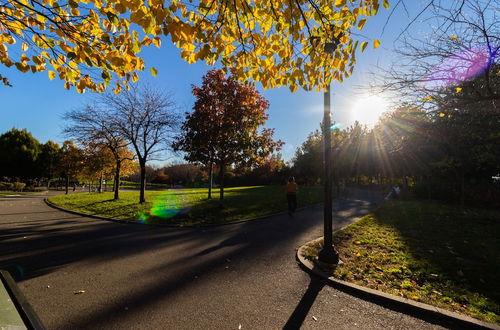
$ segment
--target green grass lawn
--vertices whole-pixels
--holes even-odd
[[[142,205],[138,203],[139,191],[124,191],[120,192],[121,199],[117,201],[112,200],[113,192],[100,193],[86,193],[54,196],[49,198],[50,202],[65,208],[82,212],[116,218],[149,223],[159,223],[187,225],[210,223],[223,223],[231,221],[256,217],[287,210],[287,204],[284,192],[284,186],[251,186],[251,187],[225,188],[224,208],[219,208],[218,190],[213,190],[213,200],[207,200],[208,189],[204,188],[182,189],[172,189],[161,191],[146,191],[146,204]],[[323,190],[321,186],[299,187],[298,207],[321,202]]]
[[[120,188],[123,189],[140,189],[140,184],[139,182],[135,182],[122,180],[120,183]],[[167,189],[171,186],[167,184],[163,184],[149,183],[150,182],[146,183],[146,189],[158,190],[163,189]],[[109,182],[110,185],[112,185],[112,182]]]
[[[500,245],[500,210],[472,209],[462,210],[458,207],[431,202],[413,201],[394,201],[385,204],[380,209],[357,222],[334,234],[334,243],[344,264],[331,271],[334,277],[361,285],[468,315],[484,320],[500,324]],[[323,242],[318,242],[305,251],[305,258],[314,259]]]

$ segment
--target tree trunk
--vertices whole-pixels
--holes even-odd
[[[145,198],[145,194],[146,176],[146,172],[145,161],[140,161],[142,160],[139,161],[140,165],[140,176],[141,174],[140,182],[140,198],[139,203],[141,203],[141,204],[146,202]]]
[[[101,193],[103,192],[102,186],[103,180],[103,174],[102,171],[99,179],[99,183],[98,192]]]
[[[220,164],[220,169],[219,173],[220,181],[220,204],[221,208],[223,206],[222,203],[224,196],[224,177],[225,167],[223,163]]]
[[[213,174],[213,164],[211,161],[209,164],[209,180],[208,195],[208,199],[211,199],[212,197],[212,192]]]
[[[119,198],[120,177],[121,165],[121,161],[117,161],[116,164],[115,174],[114,183],[114,200],[118,200]]]
[[[66,196],[69,192],[69,174],[66,175],[65,190],[65,191]]]

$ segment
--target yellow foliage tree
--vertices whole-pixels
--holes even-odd
[[[380,4],[388,8],[388,0],[183,0],[16,0],[7,0],[0,3],[0,62],[7,67],[15,66],[21,72],[39,72],[47,70],[49,79],[60,78],[68,89],[74,86],[79,93],[88,90],[102,92],[113,81],[115,93],[119,93],[124,86],[139,79],[138,72],[145,69],[144,60],[138,55],[142,46],[161,46],[161,36],[167,36],[181,51],[181,57],[190,63],[202,60],[211,65],[219,62],[241,81],[255,80],[261,82],[264,88],[288,85],[293,92],[300,86],[308,90],[314,88],[321,89],[333,80],[341,81],[352,73],[359,41],[355,39],[353,31],[363,28],[368,17],[377,13]],[[336,45],[333,54],[324,54],[322,44],[333,41]],[[0,75],[0,79],[8,85],[8,79]],[[157,69],[150,68],[151,74],[156,75]],[[375,39],[374,48],[378,47],[379,41]],[[367,45],[363,43],[359,47],[363,50]]]

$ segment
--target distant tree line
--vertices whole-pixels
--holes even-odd
[[[25,129],[21,130],[14,128],[0,135],[0,180],[3,184],[0,189],[7,189],[21,186],[26,189],[34,190],[38,187],[64,186],[67,192],[71,184],[87,183],[89,187],[96,181],[95,189],[102,192],[102,182],[106,179],[113,179],[113,158],[109,151],[100,144],[87,144],[80,147],[69,140],[60,145],[52,140],[42,144]],[[124,173],[128,174],[135,169],[135,164],[130,161],[124,164]]]
[[[441,96],[434,96],[435,105],[428,110],[416,105],[404,104],[385,114],[374,128],[370,129],[357,123],[345,130],[332,130],[333,174],[335,182],[380,183],[411,185],[418,196],[452,202],[500,205],[500,187],[492,179],[500,170],[500,110],[497,97],[485,97],[486,87],[498,92],[500,89],[500,76],[491,74],[489,78],[489,84],[485,83],[486,75],[480,75],[457,86],[449,87],[448,92],[441,90]],[[309,135],[307,139],[297,151],[293,160],[292,172],[296,175],[298,180],[304,183],[321,183],[322,173],[323,141],[321,131],[315,131]],[[497,73],[500,67],[497,63],[488,70]]]
[[[261,164],[253,167],[243,167],[227,166],[225,170],[225,186],[239,186],[258,185],[283,184],[289,176],[291,172],[289,165],[284,162],[280,153],[274,154],[263,160]],[[146,166],[146,178],[147,182],[159,184],[165,184],[174,187],[208,187],[209,183],[209,168],[205,166],[192,163],[174,163],[162,167]],[[137,172],[125,177],[126,180],[134,182],[140,182],[140,173]],[[212,170],[219,173],[219,168],[215,165]],[[213,184],[219,186],[218,180],[214,180]]]

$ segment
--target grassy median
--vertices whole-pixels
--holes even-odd
[[[468,315],[500,325],[500,285],[498,280],[500,273],[500,210],[474,209],[461,210],[459,207],[430,202],[414,201],[394,201],[388,203],[372,214],[366,216],[359,221],[334,234],[334,242],[344,264],[331,271],[334,277],[361,285]],[[305,258],[315,259],[322,242],[317,242],[306,249]]]
[[[284,192],[284,186],[254,186],[246,187],[226,188],[224,196],[224,208],[219,207],[218,190],[213,190],[213,199],[207,200],[208,190],[204,188],[182,189],[171,189],[160,191],[146,191],[146,204],[138,204],[139,191],[120,191],[120,200],[114,201],[112,192],[98,193],[82,193],[49,197],[50,202],[65,208],[86,213],[148,223],[157,223],[187,225],[214,223],[223,223],[242,219],[246,219],[286,211],[287,204]],[[299,188],[298,207],[322,202],[322,186],[301,186]]]

